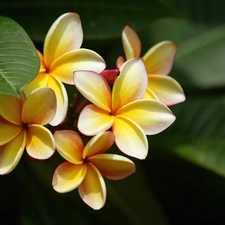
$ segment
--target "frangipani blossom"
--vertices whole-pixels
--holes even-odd
[[[80,18],[78,14],[74,13],[66,13],[62,15],[53,23],[46,36],[44,43],[43,55],[38,51],[39,56],[41,64],[39,73],[36,77],[24,90],[25,94],[27,95],[32,92],[36,88],[42,86],[47,86],[51,88],[55,91],[57,99],[57,110],[56,114],[54,118],[50,124],[55,126],[62,122],[66,115],[68,107],[68,98],[66,90],[62,82],[69,84],[73,84],[73,72],[77,70],[91,70],[97,72],[101,72],[105,67],[105,63],[103,59],[98,54],[93,51],[86,49],[80,48],[83,40],[83,33]]]
[[[148,82],[148,77],[142,58],[136,59],[137,58],[126,61],[120,69],[120,75],[115,80],[112,90],[105,79],[101,75],[94,72],[86,71],[78,71],[74,73],[74,80],[77,88],[83,96],[93,103],[84,107],[80,114],[78,121],[78,128],[83,134],[92,136],[107,130],[111,128],[115,136],[115,141],[119,149],[126,154],[143,160],[147,156],[148,148],[148,143],[146,135],[156,134],[162,131],[172,124],[175,118],[171,111],[161,102],[151,99],[142,99],[146,91]]]
[[[181,86],[176,80],[169,76],[167,76],[171,71],[177,50],[177,45],[170,41],[163,41],[150,48],[143,58],[146,68],[148,75],[148,87],[146,92],[143,98],[152,98],[158,100],[162,102],[168,106],[176,104],[185,101],[185,96]],[[122,40],[123,46],[127,60],[134,58],[139,58],[141,53],[141,42],[136,32],[131,28],[126,25],[122,32]],[[125,60],[120,56],[117,61],[117,66],[120,67]]]
[[[58,166],[53,176],[52,186],[58,192],[63,193],[71,191],[77,188],[80,196],[84,202],[94,209],[99,209],[104,206],[106,199],[106,187],[102,175],[113,180],[117,180],[125,178],[135,172],[135,166],[132,161],[122,156],[114,154],[108,154],[104,153],[114,144],[114,135],[110,131],[101,133],[95,136],[84,146],[82,139],[75,131],[69,130],[63,130],[54,132],[54,136],[57,150],[61,156],[67,160],[67,161]]]
[[[0,94],[0,99],[0,172],[1,175],[11,172],[17,165],[26,147],[27,152],[32,158],[41,159],[47,159],[54,153],[55,149],[54,139],[52,133],[47,128],[43,127],[50,122],[54,116],[56,111],[56,99],[54,91],[47,87],[42,87],[35,90],[26,98],[24,94],[22,94],[20,99],[13,96]]]

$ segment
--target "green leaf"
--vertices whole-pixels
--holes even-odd
[[[165,17],[174,17],[178,15],[167,6],[158,0],[151,0],[147,1],[143,0],[138,1],[134,0],[126,1],[128,0],[94,0],[96,1],[88,0],[68,0],[64,1],[58,0],[42,0],[36,1],[24,0],[14,1],[2,0],[1,3],[0,14],[2,14],[10,17],[17,21],[28,33],[33,40],[43,42],[45,36],[52,23],[62,14],[68,12],[75,12],[80,15],[84,33],[84,38],[89,39],[102,39],[116,37],[120,36],[122,29],[125,25],[129,25],[137,29],[143,28],[149,25],[153,21]]]
[[[35,77],[39,70],[39,59],[35,48],[32,42],[26,33],[21,27],[21,26],[11,19],[6,17],[1,16],[0,19],[0,94],[6,94],[15,96],[19,97],[23,88],[27,84]]]
[[[195,29],[196,33],[191,37],[187,39],[180,43],[178,52],[176,60],[176,68],[191,80],[198,87],[204,89],[224,87],[225,85],[224,55],[225,51],[225,25],[223,24],[210,29],[205,30],[200,34],[195,35],[199,29],[202,29],[202,26],[192,25],[192,30]]]
[[[208,169],[216,173],[225,177],[225,103],[225,99],[222,95],[216,99],[207,95],[203,97],[189,97],[188,100],[180,105],[175,106],[173,110],[177,118],[174,124],[169,129],[153,138],[150,143],[155,147],[164,149],[175,154],[200,166]],[[165,140],[163,142],[159,140]]]

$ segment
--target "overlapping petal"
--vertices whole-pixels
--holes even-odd
[[[24,123],[31,124],[35,124],[44,125],[48,123],[52,120],[55,115],[56,109],[56,98],[55,94],[53,90],[47,87],[41,87],[37,89],[36,89],[28,96],[23,105],[22,112],[22,118],[24,122]]]
[[[0,103],[1,101],[0,108],[0,115],[8,121],[14,124],[20,125],[23,123],[22,120],[21,113],[22,105],[19,99],[13,96],[8,95],[0,94]]]
[[[147,72],[146,71],[145,66],[142,59],[140,58],[138,59],[131,59],[125,62],[121,68],[121,72],[120,76],[118,76],[114,83],[112,94],[112,110],[115,114],[117,110],[124,105],[135,100],[142,98],[144,94],[146,91],[148,80]]]
[[[107,130],[113,125],[114,120],[114,116],[109,115],[108,112],[107,112],[92,104],[85,106],[83,110],[81,112],[78,121],[78,129],[84,134],[90,136],[92,136]]]
[[[20,132],[13,140],[6,144],[2,146],[0,146],[0,174],[3,175],[10,173],[16,166],[19,162],[21,158],[25,148],[26,139],[25,136],[25,132]]]
[[[28,125],[26,133],[27,140],[26,143],[26,149],[28,154],[33,158],[43,160],[41,159],[46,159],[52,156],[55,150],[55,144],[54,139],[52,134],[48,129],[44,127],[39,125],[34,124],[32,125]]]
[[[143,159],[146,158],[148,151],[148,144],[146,136],[143,130],[136,124],[129,119],[125,117],[121,116],[116,116],[112,129],[115,136],[116,137],[115,142],[119,149],[126,154],[135,157],[139,159]]]
[[[0,146],[4,145],[9,142],[13,139],[22,131],[23,127],[20,125],[16,125],[9,122],[0,116]]]
[[[66,53],[73,50],[79,49],[82,43],[83,39],[83,32],[82,30],[80,18],[78,14],[74,13],[66,13],[62,15],[53,23],[46,36],[44,44],[44,57],[46,65],[49,69],[50,66],[54,61],[56,59],[65,53]]]
[[[136,32],[128,26],[125,26],[122,32],[122,42],[124,50],[126,57],[127,60],[133,58],[139,58],[141,53],[141,42]]]
[[[26,96],[28,96],[36,89],[40,87],[42,87],[47,86],[48,80],[48,73],[47,75],[44,71],[43,73],[38,73],[36,77],[23,89],[23,93],[24,92]]]
[[[82,154],[84,147],[83,142],[80,136],[75,132],[71,130],[59,130],[54,133],[54,137],[57,150],[62,157],[71,163],[76,164],[81,164],[83,161]]]
[[[151,48],[149,50],[143,57],[148,74],[162,74],[166,75],[169,74],[172,68],[176,54],[177,50],[177,45],[174,43],[170,41],[164,41],[157,44]]]
[[[70,84],[74,84],[73,73],[74,71],[81,70],[88,70],[96,72],[100,72],[104,70],[105,68],[105,62],[101,56],[95,52],[91,50],[87,49],[80,49],[72,51],[71,51],[59,57],[51,66],[49,70],[51,74],[53,74],[60,80],[65,83]]]
[[[40,60],[40,68],[39,73],[45,73],[46,71],[46,67],[43,54],[39,51],[37,50],[38,55]]]
[[[81,94],[91,102],[102,109],[108,112],[112,111],[111,110],[111,91],[109,86],[107,82],[103,77],[96,73],[91,71],[78,71],[74,73],[74,82],[77,88]]]
[[[145,99],[141,99],[126,105],[119,110],[118,113],[121,116],[128,118],[139,125],[147,135],[151,135],[156,134],[162,131],[172,124],[174,122],[175,118],[170,109],[160,102],[155,100]]]
[[[149,88],[147,88],[146,92],[143,97],[144,98],[152,99],[159,100],[156,94]]]
[[[67,92],[64,86],[60,80],[53,76],[48,76],[48,87],[49,87],[54,90],[56,97],[56,104],[57,106],[54,118],[51,120],[50,124],[53,126],[55,126],[61,123],[65,118],[67,113],[68,107],[68,97]]]
[[[148,88],[152,90],[157,96],[159,100],[168,106],[172,105],[185,101],[185,96],[182,88],[178,82],[174,79],[171,77],[163,75],[151,75],[153,74],[149,75],[149,79]]]
[[[103,207],[105,203],[106,199],[106,190],[105,183],[101,174],[98,170],[93,164],[89,163],[87,165],[87,172],[85,177],[83,181],[79,186],[78,189],[80,196],[85,203],[94,209],[99,209]]]
[[[60,165],[57,168],[54,173],[52,183],[54,190],[55,190],[60,193],[65,193],[73,190],[77,188],[82,182],[86,174],[87,168],[88,167],[84,164],[79,165],[75,165],[69,162],[65,162]]]
[[[98,154],[103,153],[107,150],[113,145],[115,138],[113,133],[109,131],[107,131],[99,134],[93,137],[86,145],[83,152],[83,158],[90,157],[90,156]]]
[[[130,175],[135,172],[136,168],[134,163],[132,161],[125,157],[119,155],[111,154],[97,154],[99,155],[94,155],[90,157],[89,156],[89,161],[97,167],[101,174],[109,179],[116,180],[122,179]]]

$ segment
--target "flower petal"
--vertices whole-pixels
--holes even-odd
[[[137,124],[144,130],[145,134],[150,135],[156,134],[160,132],[161,132],[168,127],[174,122],[175,118],[176,117],[172,114],[171,110],[162,103],[156,100],[150,99],[141,99],[126,105],[117,112],[121,116],[128,118]]]
[[[145,98],[159,100],[156,94],[149,88],[147,88],[145,95],[142,97]]]
[[[121,68],[121,72],[120,74],[116,79],[114,83],[112,94],[112,103],[113,113],[115,113],[119,108],[128,103],[138,99],[142,98],[146,91],[148,80],[148,78],[144,63],[143,63],[142,59],[138,58],[140,59],[131,59],[125,62]]]
[[[149,50],[143,57],[148,74],[162,74],[166,75],[169,74],[172,68],[177,50],[177,45],[174,43],[170,41],[164,41],[157,44],[150,49]]]
[[[9,122],[0,116],[0,146],[1,146],[9,142],[13,139],[22,131],[23,127],[23,126],[13,124]]]
[[[0,146],[0,174],[3,175],[10,173],[16,166],[19,162],[21,158],[24,151],[26,139],[25,137],[25,133],[23,132],[20,133],[20,134],[16,136],[13,140],[6,144],[7,145]]]
[[[141,49],[141,42],[137,34],[131,27],[127,26],[125,26],[122,32],[122,42],[124,50],[126,57],[127,61],[128,60],[132,58],[138,58],[140,57]]]
[[[79,50],[72,51],[59,57],[51,66],[49,70],[49,73],[53,74],[61,81],[68,84],[74,84],[73,72],[79,70],[88,70],[96,72],[100,72],[104,70],[105,68],[105,62],[101,56],[95,52],[91,50],[85,49],[77,49]]]
[[[80,18],[78,14],[74,13],[66,13],[62,15],[53,23],[46,36],[44,44],[44,56],[46,65],[49,69],[50,66],[57,58],[66,53],[73,50],[79,49],[82,43],[83,39],[83,33]]]
[[[125,157],[119,155],[111,154],[97,154],[99,155],[94,155],[88,158],[89,161],[97,167],[101,174],[109,179],[116,180],[122,179],[130,175],[135,172],[136,168],[134,163],[132,161]]]
[[[109,131],[108,131],[101,133],[93,137],[86,145],[83,152],[83,158],[86,158],[96,154],[104,153],[106,151],[113,145],[115,138],[113,133]]]
[[[56,126],[60,124],[65,118],[67,113],[68,107],[68,97],[67,92],[63,84],[57,78],[53,76],[49,76],[48,85],[52,90],[54,90],[56,97],[57,105],[56,112],[54,117],[49,124],[53,126]]]
[[[0,103],[1,101],[0,108],[0,115],[8,121],[14,124],[19,125],[23,124],[21,116],[22,107],[22,103],[21,103],[20,99],[17,98],[13,96],[8,95],[0,94]]]
[[[78,121],[78,129],[84,134],[88,136],[92,136],[105,131],[109,129],[113,124],[114,120],[114,117],[108,114],[109,113],[105,111],[92,104],[85,106],[81,112]]]
[[[87,172],[85,177],[83,181],[79,187],[78,188],[79,194],[83,201],[88,205],[94,209],[97,210],[103,207],[105,203],[106,199],[106,188],[104,180],[102,176],[98,170],[93,164],[89,163],[87,165]]]
[[[40,68],[39,73],[42,73],[46,72],[46,67],[43,54],[39,51],[37,50],[38,55],[40,60]]]
[[[100,108],[109,112],[111,111],[111,91],[109,86],[106,80],[100,75],[94,72],[90,71],[78,71],[74,73],[74,82],[77,88],[81,94],[91,102]]]
[[[42,160],[43,159],[47,159],[52,156],[55,151],[55,145],[53,136],[51,132],[46,128],[42,126],[38,125],[28,125],[27,130],[27,136],[26,149],[28,154],[33,158]]]
[[[121,68],[124,63],[125,63],[125,59],[121,56],[119,56],[116,61],[116,66],[117,68]]]
[[[54,190],[60,193],[65,193],[73,190],[77,188],[82,182],[85,176],[87,167],[86,166],[85,164],[77,165],[75,165],[69,162],[65,162],[63,163],[57,167],[54,173],[52,183]]]
[[[25,95],[28,96],[36,89],[40,87],[42,87],[47,86],[48,78],[48,74],[44,73],[38,73],[38,75],[25,87],[23,91],[24,91]]]
[[[182,88],[178,82],[174,79],[171,77],[163,75],[149,75],[149,79],[148,88],[152,90],[157,96],[159,100],[168,106],[172,105],[185,101],[185,96]]]
[[[75,131],[69,130],[59,130],[54,133],[54,137],[57,150],[62,157],[71,163],[76,164],[81,164],[83,161],[82,155],[84,147],[83,142],[81,138]]]
[[[115,136],[115,142],[119,149],[123,152],[128,155],[139,159],[143,159],[146,158],[148,151],[148,142],[146,136],[141,128],[136,124],[129,119],[122,116],[116,116],[114,124],[112,128]]]
[[[41,87],[37,89],[36,89],[28,96],[23,105],[22,112],[22,118],[24,122],[24,123],[31,124],[37,124],[44,125],[50,122],[54,116],[56,111],[56,98],[55,94],[53,90],[47,87]]]

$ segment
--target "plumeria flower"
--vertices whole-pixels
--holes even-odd
[[[57,150],[63,158],[65,158],[67,161],[58,166],[53,176],[53,182],[52,180],[53,188],[58,192],[63,193],[71,191],[77,188],[80,196],[84,202],[94,209],[99,209],[104,206],[106,199],[106,187],[102,175],[110,179],[115,180],[122,179],[130,175],[135,172],[135,166],[132,161],[122,156],[114,154],[108,154],[104,153],[114,144],[114,135],[110,131],[101,133],[95,136],[84,146],[82,139],[75,131],[66,130],[55,131],[54,136]]]
[[[54,116],[56,111],[56,99],[54,91],[47,87],[41,87],[32,92],[26,99],[24,94],[22,94],[20,99],[13,96],[0,94],[0,99],[0,172],[1,175],[11,172],[17,165],[26,147],[27,154],[33,158],[42,160],[51,157],[55,150],[54,139],[52,133],[47,128],[43,127],[50,122]]]
[[[54,118],[50,124],[55,126],[62,122],[66,115],[68,107],[68,98],[66,90],[62,82],[69,84],[73,84],[73,72],[77,70],[90,70],[100,72],[105,69],[105,63],[103,59],[98,54],[93,51],[86,49],[80,48],[83,40],[83,33],[80,18],[78,14],[74,13],[65,13],[58,18],[53,24],[49,30],[46,36],[44,43],[43,55],[38,51],[39,56],[41,64],[39,73],[36,77],[24,90],[27,96],[31,92],[36,88],[42,86],[47,86],[51,88],[55,91],[57,99],[57,110],[56,114]]]
[[[146,92],[143,98],[151,98],[159,100],[168,106],[176,104],[185,101],[185,96],[181,86],[176,80],[169,76],[167,76],[171,71],[177,50],[177,45],[170,41],[163,41],[150,48],[143,58],[146,68],[148,75],[148,87]],[[122,41],[125,54],[127,60],[134,58],[139,58],[141,54],[141,42],[137,34],[133,29],[126,25],[122,32]],[[120,56],[117,61],[117,66],[119,67],[123,64],[125,60]]]
[[[162,103],[156,100],[150,99],[142,99],[146,91],[148,82],[148,78],[144,63],[141,58],[137,59],[136,58],[126,61],[120,69],[120,75],[115,80],[112,90],[106,80],[98,73],[87,71],[78,71],[74,73],[74,77],[75,85],[82,95],[92,103],[84,107],[80,114],[78,121],[78,128],[84,135],[92,136],[107,130],[111,128],[115,136],[115,141],[119,149],[126,154],[143,160],[147,156],[148,148],[148,143],[146,135],[156,134],[162,131],[172,124],[175,119],[175,117],[169,109]]]

